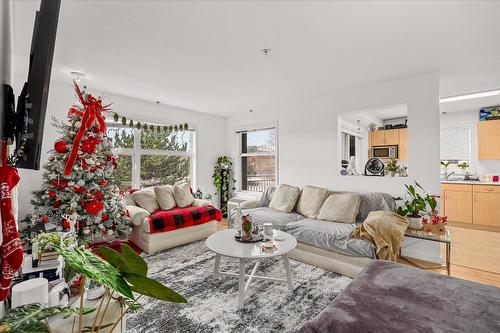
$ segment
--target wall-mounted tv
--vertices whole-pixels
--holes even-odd
[[[40,168],[40,160],[48,95],[59,14],[61,0],[41,0],[40,9],[36,13],[31,45],[28,78],[18,98],[16,114],[17,119],[14,121],[7,119],[5,121],[6,126],[10,123],[15,123],[16,154],[17,158],[16,166],[20,168],[34,169],[37,170]],[[13,130],[6,127],[6,132]]]

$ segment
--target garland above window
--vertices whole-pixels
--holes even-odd
[[[159,133],[163,132],[166,133],[174,132],[183,131],[189,130],[189,126],[187,123],[176,125],[161,125],[149,123],[141,123],[140,121],[136,121],[132,119],[128,119],[125,116],[121,116],[117,113],[110,111],[110,113],[113,113],[113,118],[115,122],[121,122],[122,125],[127,126],[131,128],[135,128],[153,132],[155,131]]]

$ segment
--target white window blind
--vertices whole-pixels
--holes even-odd
[[[441,128],[440,135],[440,156],[441,160],[471,160],[471,127],[465,126],[457,127]]]

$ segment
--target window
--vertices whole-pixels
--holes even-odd
[[[186,181],[195,186],[193,177],[194,173],[194,142],[195,132],[190,130],[168,133],[117,126],[116,124],[108,124],[107,135],[111,140],[114,152],[119,158],[119,163],[115,175],[115,180],[121,190],[167,184],[171,185]]]
[[[240,150],[240,159],[239,163],[241,184],[241,190],[256,192],[262,192],[268,187],[276,184],[277,180],[277,157],[276,152],[277,142],[276,127],[241,131],[237,132]]]

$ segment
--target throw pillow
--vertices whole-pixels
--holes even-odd
[[[358,212],[361,200],[360,196],[356,193],[340,193],[330,195],[325,201],[322,206],[317,217],[318,219],[323,220],[338,222],[350,223],[354,223]]]
[[[280,184],[276,189],[269,205],[270,208],[287,213],[291,212],[295,206],[298,198],[300,194],[300,189],[301,188],[285,184]]]
[[[175,207],[176,207],[176,202],[174,196],[174,187],[170,185],[164,185],[160,186],[156,186],[154,189],[155,194],[159,205],[162,211],[163,210],[169,210]]]
[[[316,218],[324,202],[329,195],[329,190],[323,188],[310,186],[303,187],[297,203],[296,212],[304,216],[311,218]]]
[[[175,201],[178,207],[183,208],[189,206],[194,202],[194,198],[191,192],[190,184],[188,183],[182,183],[184,184],[176,185],[174,187],[174,195]]]
[[[132,193],[131,193],[128,191],[127,191],[123,193],[124,203],[126,205],[136,205],[136,204],[132,197]]]
[[[150,213],[152,213],[157,210],[159,209],[159,207],[155,193],[153,187],[147,187],[149,188],[144,188],[136,191],[132,193],[132,198],[137,204],[139,206],[145,209]]]

